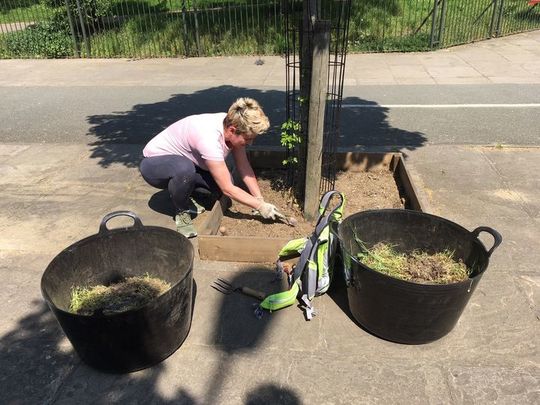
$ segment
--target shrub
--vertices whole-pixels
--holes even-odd
[[[112,0],[80,0],[79,2],[82,12],[84,13],[87,24],[94,22],[100,17],[107,15],[110,11],[112,7]],[[61,7],[65,9],[65,0],[40,0],[41,3],[49,7],[55,8],[56,7]],[[78,11],[76,0],[68,0],[68,3],[73,16],[78,16]]]
[[[68,24],[63,13],[56,13],[54,17],[48,21],[38,23],[28,27],[22,31],[9,33],[5,35],[4,41],[6,49],[6,56],[14,57],[62,58],[73,55],[73,46]]]

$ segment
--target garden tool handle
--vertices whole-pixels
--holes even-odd
[[[108,214],[103,218],[100,224],[99,229],[99,234],[105,234],[111,231],[105,226],[109,220],[118,216],[126,216],[131,217],[134,221],[134,225],[131,227],[138,229],[143,227],[142,221],[140,219],[136,214],[130,211],[124,210],[119,211],[115,211]]]
[[[266,296],[267,295],[262,292],[252,289],[248,287],[241,287],[240,291],[244,294],[251,297],[261,300],[261,301],[265,299]]]
[[[276,210],[275,215],[277,218],[288,223],[287,217],[282,213],[278,210]]]
[[[478,238],[480,232],[486,232],[490,234],[493,238],[494,239],[494,243],[491,249],[487,252],[489,258],[493,252],[502,242],[502,237],[500,233],[493,229],[489,227],[485,226],[481,226],[470,232],[472,233],[474,237]]]
[[[288,217],[284,214],[278,210],[275,214],[278,220],[279,220],[288,225],[292,227],[295,227],[297,223],[296,222],[291,221],[291,218]]]

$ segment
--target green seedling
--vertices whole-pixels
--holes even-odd
[[[281,124],[281,136],[280,141],[282,146],[284,146],[287,150],[291,151],[295,149],[297,145],[301,143],[301,125],[299,122],[289,119]],[[282,163],[285,166],[298,163],[297,157],[293,156],[289,156],[288,158],[283,160]]]

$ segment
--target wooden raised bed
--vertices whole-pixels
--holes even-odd
[[[220,236],[218,232],[224,212],[230,207],[230,201],[226,197],[216,203],[199,230],[198,242],[199,256],[201,260],[208,260],[257,263],[270,263],[275,261],[279,250],[293,237],[283,238]],[[380,153],[346,152],[336,154],[338,168],[345,171],[365,171],[367,167],[382,166],[387,167],[393,174],[401,197],[405,202],[405,208],[421,211],[425,211],[423,205],[400,153]],[[275,168],[282,161],[284,156],[281,152],[267,151],[250,151],[250,160],[255,169],[268,169]]]

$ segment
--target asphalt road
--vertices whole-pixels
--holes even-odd
[[[202,89],[182,87],[114,87],[108,86],[85,87],[0,87],[0,143],[128,143],[143,144],[163,128],[182,116],[207,111],[224,111],[235,97],[246,95],[256,98],[262,103],[274,126],[268,135],[259,139],[259,145],[277,145],[279,141],[279,124],[284,120],[285,91],[280,88],[249,89],[240,87],[226,86]],[[415,147],[427,144],[462,144],[485,145],[501,144],[522,145],[540,145],[540,85],[492,84],[480,85],[357,86],[344,89],[340,147],[375,148]]]

